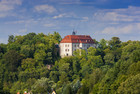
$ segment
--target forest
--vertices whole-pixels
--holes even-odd
[[[42,33],[28,33],[27,35],[19,36],[21,35],[16,36],[10,35],[8,39],[8,43],[6,44],[1,43],[0,46],[0,94],[16,94],[18,91],[21,94],[25,93],[23,91],[31,92],[34,94],[51,94],[53,90],[58,94],[140,94],[140,41],[132,41],[130,40],[126,42],[122,42],[119,37],[113,37],[109,40],[101,39],[100,41],[96,41],[96,39],[93,39],[97,47],[95,48],[92,47],[88,48],[88,53],[84,50],[76,50],[73,56],[61,58],[56,48],[56,44],[59,44],[62,38],[58,32],[54,32],[53,34],[48,34],[46,35]],[[52,68],[47,68],[49,64]]]

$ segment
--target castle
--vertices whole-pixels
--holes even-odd
[[[88,48],[91,47],[95,47],[95,44],[92,38],[88,35],[77,35],[73,34],[75,35],[68,35],[64,37],[60,43],[60,55],[62,58],[66,56],[72,56],[74,51],[76,51],[76,49],[83,49],[87,51]]]

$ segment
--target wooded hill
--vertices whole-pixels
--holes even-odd
[[[52,92],[52,88],[58,94],[140,94],[140,41],[133,41],[121,42],[118,37],[114,37],[110,40],[101,39],[99,42],[94,39],[95,43],[99,47],[95,48],[90,47],[87,54],[83,49],[80,53],[78,49],[74,52],[74,56],[69,57],[61,58],[57,52],[54,44],[61,42],[61,36],[56,31],[52,34],[45,35],[42,33],[38,34],[32,33],[22,36],[15,36],[11,35],[8,40],[8,44],[0,44],[0,94],[15,94],[19,92],[23,94],[24,91],[31,92],[34,94],[47,94]],[[48,69],[48,65],[52,65],[51,69]]]

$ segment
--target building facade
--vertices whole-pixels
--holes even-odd
[[[88,48],[91,47],[95,47],[95,44],[92,38],[88,35],[68,35],[64,37],[60,43],[60,56],[63,57],[68,56],[72,56],[74,51],[76,51],[76,49],[83,49],[87,51]]]

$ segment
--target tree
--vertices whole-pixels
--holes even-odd
[[[22,69],[24,69],[26,71],[30,71],[30,72],[34,70],[35,70],[36,63],[34,59],[30,58],[26,58],[28,59],[23,59],[21,65]]]
[[[98,56],[90,56],[88,57],[88,61],[86,62],[89,62],[92,69],[95,67],[99,67],[103,65],[104,64],[101,56],[100,55]]]
[[[24,36],[24,39],[28,40],[32,40],[33,38],[36,34],[32,32],[33,33],[30,33]]]
[[[2,43],[0,45],[0,53],[4,53],[2,54],[6,53],[7,49],[7,45]]]
[[[140,73],[140,61],[136,62],[138,63],[134,63],[130,65],[127,71],[128,74],[135,75],[139,73]]]
[[[59,73],[56,71],[51,71],[49,75],[49,78],[55,82],[58,82],[59,80]]]
[[[0,59],[2,59],[3,54],[5,54],[7,50],[7,45],[5,44],[0,44]]]
[[[112,37],[108,44],[109,44],[109,46],[113,49],[117,48],[115,47],[120,47],[120,45],[121,41],[120,41],[119,37]]]
[[[45,51],[43,50],[36,50],[36,52],[34,54],[34,59],[37,60],[35,61],[39,63],[39,65],[44,63],[45,58],[46,60],[46,55],[47,55]]]
[[[21,45],[17,43],[13,42],[14,43],[11,43],[7,45],[7,49],[8,51],[11,50],[19,51],[20,49],[20,47]]]
[[[32,92],[36,94],[38,93],[43,94],[45,94],[51,92],[51,88],[54,84],[55,83],[47,78],[43,77],[40,79],[39,79],[35,82],[36,83],[32,85]]]
[[[89,94],[89,90],[87,86],[84,84],[83,84],[81,88],[78,90],[77,94]]]
[[[5,63],[7,67],[7,70],[14,72],[17,71],[18,66],[22,65],[21,64],[21,60],[23,57],[14,50],[12,50],[8,51],[7,53],[5,53],[4,57]]]
[[[103,75],[102,71],[100,70],[102,69],[96,68],[98,69],[94,69],[92,73],[92,75],[91,73],[88,81],[88,85],[90,86],[88,86],[91,91],[92,89],[96,83],[97,83],[102,79]]]
[[[137,74],[137,75],[129,77],[126,81],[122,82],[119,88],[118,89],[118,93],[121,94],[139,94],[140,92],[140,74]]]
[[[60,43],[60,42],[62,39],[59,33],[58,32],[54,32],[53,36],[54,42],[55,43]]]
[[[97,52],[96,48],[91,47],[89,48],[88,49],[88,56],[95,56],[96,54],[96,50]]]
[[[114,55],[112,53],[108,53],[104,56],[105,64],[109,64],[107,65],[112,64],[116,61],[114,61],[115,59]]]
[[[13,43],[14,41],[14,35],[9,35],[8,41],[9,43]]]
[[[31,90],[31,86],[35,83],[36,79],[32,78],[31,80],[31,78],[29,79],[25,82],[18,81],[13,83],[12,88],[11,86],[10,93],[12,94],[16,94],[18,92],[23,93],[25,91],[30,91]]]
[[[107,41],[105,39],[101,39],[99,43],[99,47],[100,49],[104,49],[107,48]]]
[[[62,92],[62,94],[73,94],[72,89],[70,85],[71,84],[66,84],[68,85],[64,86],[64,88]]]

